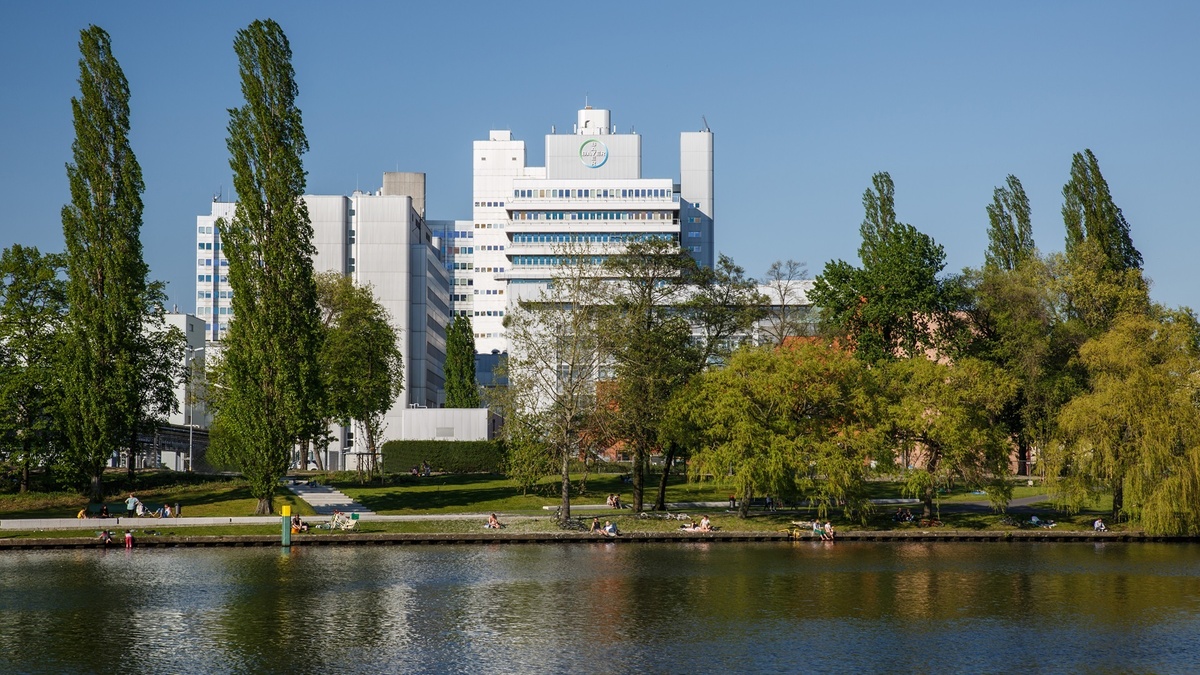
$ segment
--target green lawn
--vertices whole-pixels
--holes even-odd
[[[386,486],[373,485],[363,486],[348,478],[327,483],[379,514],[402,515],[434,512],[449,513],[480,512],[541,512],[543,506],[555,506],[562,500],[559,495],[560,481],[545,479],[526,495],[521,495],[510,479],[490,474],[469,474],[465,475],[438,475],[427,477],[400,476],[389,480]],[[604,505],[609,493],[619,494],[626,505],[632,502],[632,486],[615,474],[591,474],[587,480],[585,493],[572,495],[572,504]],[[667,502],[728,501],[729,491],[711,482],[689,483],[683,478],[672,478],[668,485]],[[657,495],[657,478],[647,486],[645,501],[651,505]],[[572,477],[572,487],[577,488],[582,475]]]
[[[253,515],[258,501],[251,496],[244,480],[233,478],[218,478],[158,471],[139,473],[132,489],[114,477],[114,487],[128,488],[119,492],[111,491],[105,503],[114,511],[124,513],[124,500],[131,492],[147,505],[179,504],[185,516],[206,517],[232,517]],[[70,518],[90,503],[87,498],[72,492],[29,492],[25,493],[0,494],[0,518]],[[281,488],[277,493],[275,502],[276,510],[285,504],[291,505],[293,514],[313,515],[313,509],[290,492]]]

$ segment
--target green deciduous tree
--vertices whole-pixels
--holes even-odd
[[[613,440],[623,442],[632,454],[633,508],[641,512],[644,504],[645,475],[650,453],[659,446],[659,427],[667,402],[697,369],[696,365],[702,358],[691,338],[691,326],[687,314],[680,310],[688,300],[686,283],[698,272],[694,259],[675,242],[660,239],[630,243],[624,252],[607,260],[603,268],[608,276],[603,348],[612,365],[613,380],[605,389],[606,396],[602,406],[608,416],[607,427]]]
[[[324,329],[319,361],[329,416],[334,419],[354,419],[367,445],[370,472],[381,468],[377,460],[385,414],[392,408],[403,389],[403,364],[396,331],[391,324],[387,312],[376,300],[370,287],[357,285],[348,277],[334,272],[317,277],[318,301]]]
[[[1023,262],[1036,253],[1032,234],[1031,211],[1028,199],[1022,185],[1016,176],[1008,175],[1005,187],[995,187],[993,202],[986,207],[989,220],[988,237],[989,243],[985,256],[985,266],[1013,272]]]
[[[824,513],[829,506],[840,502],[863,517],[871,510],[864,485],[870,466],[869,460],[878,445],[872,422],[876,403],[871,373],[863,363],[835,345],[807,339],[780,347],[743,348],[734,354],[728,367],[707,371],[681,396],[673,400],[669,418],[674,426],[703,437],[693,456],[691,470],[696,476],[710,475],[727,484],[741,497],[741,516],[745,518],[751,498],[756,495],[792,495],[808,491]]]
[[[0,255],[0,443],[6,457],[20,468],[20,492],[29,490],[31,469],[47,461],[56,426],[54,420],[59,401],[59,377],[55,357],[59,352],[62,325],[66,308],[65,284],[60,277],[63,261],[60,255],[43,255],[36,249],[15,244]]]
[[[936,487],[953,481],[988,489],[988,494],[998,509],[1007,503],[1012,488],[1006,479],[1010,448],[1008,430],[998,423],[1001,413],[1014,392],[1015,383],[1003,370],[979,359],[963,357],[948,365],[925,358],[903,359],[886,364],[879,374],[887,401],[880,429],[886,433],[905,461],[907,490],[924,501],[924,517],[933,517]]]
[[[446,408],[478,408],[480,404],[479,388],[476,381],[475,360],[475,343],[473,330],[470,318],[462,315],[455,317],[447,332],[447,344],[444,370],[445,378]]]
[[[238,203],[233,221],[222,219],[217,223],[228,264],[234,314],[212,386],[216,413],[221,419],[224,442],[211,448],[219,460],[237,467],[247,478],[253,495],[259,500],[256,514],[270,514],[279,480],[287,471],[291,446],[310,433],[323,399],[317,361],[320,339],[312,265],[313,231],[302,195],[306,185],[301,156],[308,147],[296,101],[297,90],[289,42],[277,22],[260,20],[239,31],[234,41],[245,105],[230,111],[227,143]]]
[[[147,267],[143,259],[140,238],[143,182],[140,168],[129,143],[129,86],[112,50],[108,34],[94,25],[81,32],[80,98],[72,100],[74,126],[73,163],[67,165],[72,201],[61,210],[66,251],[69,309],[65,326],[63,419],[68,442],[70,466],[77,477],[90,477],[92,497],[102,498],[101,474],[106,460],[129,439],[139,404],[138,346],[145,308]]]
[[[938,277],[945,265],[945,250],[930,237],[895,219],[891,178],[885,173],[874,176],[876,192],[868,190],[863,198],[868,215],[861,228],[863,239],[859,251],[863,266],[858,268],[840,260],[829,262],[815,281],[810,297],[821,313],[821,324],[824,330],[849,337],[859,358],[867,362],[913,356],[946,343],[958,333],[960,322],[953,310],[957,309],[956,286]]]
[[[1071,400],[1060,413],[1058,437],[1046,448],[1047,476],[1060,504],[1071,511],[1096,500],[1099,487],[1112,496],[1112,517],[1115,521],[1128,515],[1140,520],[1148,533],[1197,535],[1200,531],[1200,354],[1200,329],[1190,312],[1166,312],[1158,308],[1153,314],[1126,314],[1116,320],[1112,328],[1084,344],[1079,355],[1088,372],[1088,389]]]

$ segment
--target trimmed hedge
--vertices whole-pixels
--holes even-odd
[[[428,440],[406,441],[393,440],[382,445],[383,468],[386,473],[408,474],[414,466],[420,467],[424,461],[428,461],[433,471],[449,473],[475,473],[480,472],[501,473],[505,455],[503,445],[497,441],[436,441]]]

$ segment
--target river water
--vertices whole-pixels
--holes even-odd
[[[597,544],[308,548],[153,549],[10,552],[0,555],[0,673],[467,673],[1114,672],[1185,673],[1200,670],[1200,545],[1142,544],[935,543],[639,544],[606,542]]]

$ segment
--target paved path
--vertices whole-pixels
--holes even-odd
[[[374,512],[351,499],[339,491],[327,486],[312,484],[307,481],[291,481],[284,484],[302,500],[311,505],[317,515],[331,515],[335,510],[345,513],[357,513],[367,515],[374,515]]]

